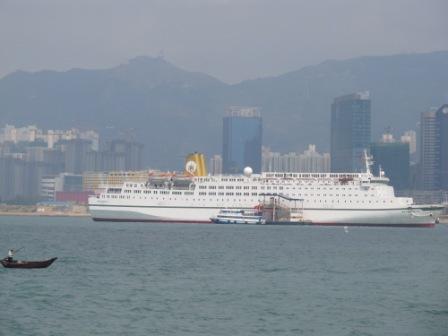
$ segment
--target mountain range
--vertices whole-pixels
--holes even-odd
[[[84,129],[95,129],[101,132],[106,129],[126,130],[134,135],[135,139],[145,144],[145,161],[149,167],[168,169],[180,169],[186,154],[193,151],[200,151],[209,155],[221,152],[222,130],[222,117],[229,106],[256,106],[260,108],[263,119],[263,143],[273,150],[285,152],[302,150],[310,143],[315,143],[320,151],[329,151],[330,119],[330,107],[333,99],[338,96],[360,91],[370,91],[372,103],[372,132],[374,141],[389,126],[397,136],[409,129],[416,129],[420,113],[448,102],[448,50],[433,53],[362,57],[345,60],[332,60],[274,77],[261,78],[230,85],[208,75],[181,69],[161,58],[138,57],[111,69],[74,69],[63,71],[14,72],[0,79],[0,125],[7,123],[19,126],[34,124],[43,129],[62,129],[76,127]]]

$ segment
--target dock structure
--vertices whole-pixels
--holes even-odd
[[[262,212],[267,224],[300,225],[311,224],[311,222],[305,220],[303,216],[304,199],[300,198],[292,198],[282,194],[274,193],[265,193],[259,195],[263,196],[263,201],[261,205]]]

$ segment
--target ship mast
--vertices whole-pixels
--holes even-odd
[[[367,154],[367,150],[365,148],[364,151],[364,157],[366,173],[369,175],[372,175],[371,170],[370,168],[373,163],[372,161],[372,157]]]

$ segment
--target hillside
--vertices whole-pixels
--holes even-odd
[[[0,79],[0,124],[9,123],[17,125],[35,124],[43,128],[94,128],[100,131],[110,126],[135,130],[136,138],[145,144],[148,166],[173,169],[179,168],[185,153],[196,150],[211,154],[221,152],[222,115],[227,107],[233,105],[255,105],[261,108],[264,121],[264,143],[279,151],[301,150],[309,143],[316,143],[319,149],[329,150],[329,136],[330,105],[334,97],[355,91],[370,90],[372,100],[373,134],[375,138],[389,125],[395,133],[415,128],[420,112],[448,101],[448,51],[435,53],[373,57],[364,57],[341,61],[329,61],[275,77],[246,81],[233,85],[228,85],[208,75],[182,70],[160,58],[140,57],[112,69],[90,70],[74,69],[64,72],[49,71],[31,72],[18,71]]]

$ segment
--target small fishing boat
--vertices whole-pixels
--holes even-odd
[[[19,268],[30,269],[41,268],[45,268],[51,265],[57,258],[55,258],[57,257],[42,261],[34,261],[12,260],[8,260],[7,258],[0,260],[0,263],[6,268]]]
[[[213,223],[224,224],[265,224],[266,222],[262,215],[260,211],[239,209],[233,210],[235,209],[223,209],[216,216],[209,218]]]

